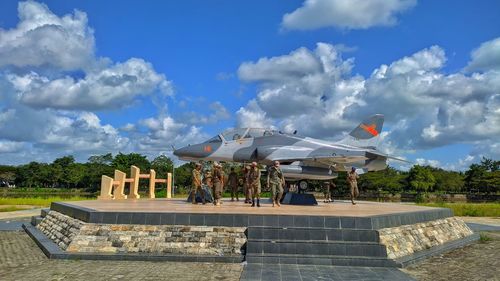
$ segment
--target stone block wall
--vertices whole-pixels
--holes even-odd
[[[86,223],[51,210],[37,227],[41,231],[63,249],[69,252],[102,253],[138,253],[204,255],[215,255],[219,256],[244,254],[244,248],[247,240],[245,232],[246,227],[220,227],[198,226],[166,225],[140,225],[118,224],[100,224]]]
[[[36,227],[42,232],[50,239],[56,243],[61,249],[66,250],[75,236],[77,236],[80,231],[80,229],[84,224],[84,222],[70,217],[55,211],[50,211],[42,221]]]
[[[463,238],[473,234],[469,227],[460,219],[453,217],[437,220],[428,222],[383,229],[379,230],[380,243],[386,246],[388,258],[395,259],[415,253],[436,246],[441,245],[447,242]]]

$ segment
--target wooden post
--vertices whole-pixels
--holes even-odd
[[[123,172],[119,170],[115,170],[114,175],[114,180],[116,184],[114,187],[113,193],[114,195],[114,199],[127,199],[127,195],[124,194],[124,190],[126,179],[126,173]]]
[[[170,173],[168,173],[167,178],[167,198],[172,198],[172,192],[171,194],[172,188],[172,174]]]
[[[154,199],[155,197],[155,190],[156,178],[156,174],[155,170],[151,169],[150,168],[149,183],[149,198]]]
[[[130,190],[128,198],[131,199],[139,199],[140,197],[140,195],[138,193],[139,182],[140,174],[140,170],[139,168],[135,166],[131,166],[131,175],[130,186]]]
[[[113,194],[112,196],[113,184],[114,180],[110,177],[105,175],[103,175],[101,179],[101,193],[98,197],[97,199],[100,200],[107,200],[114,199]]]

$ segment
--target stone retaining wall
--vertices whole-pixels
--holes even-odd
[[[80,231],[80,229],[85,223],[81,221],[62,214],[58,212],[54,211],[50,211],[37,227],[40,231],[44,233],[47,237],[56,243],[61,249],[66,250],[75,236],[77,236]]]
[[[164,253],[173,254],[204,255],[244,255],[244,246],[247,240],[245,233],[246,227],[219,227],[197,226],[167,225],[134,225],[112,224],[101,224],[85,223],[51,210],[37,227],[41,231],[63,249],[69,252],[102,253],[149,253],[160,254]]]
[[[463,238],[473,234],[469,227],[461,220],[454,217],[410,225],[405,225],[397,227],[380,229],[379,231],[380,243],[386,246],[388,258],[395,259],[415,253],[436,246],[443,244],[447,242]]]

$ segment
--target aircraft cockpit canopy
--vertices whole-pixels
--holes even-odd
[[[215,136],[204,143],[218,143],[223,141],[232,141],[247,138],[252,138],[266,136],[271,136],[278,133],[277,131],[268,129],[252,128],[237,128],[226,131],[219,135]]]

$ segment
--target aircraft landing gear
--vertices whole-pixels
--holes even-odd
[[[299,194],[301,193],[305,193],[307,191],[308,187],[308,182],[305,180],[300,180],[298,183],[298,187],[297,189],[299,190],[297,190]]]

